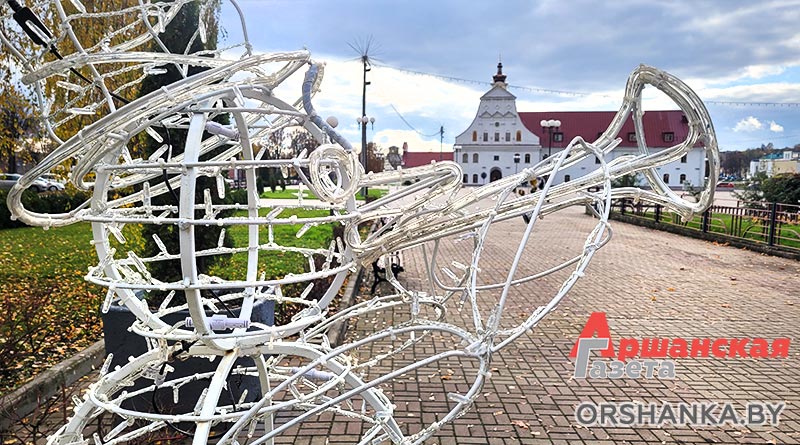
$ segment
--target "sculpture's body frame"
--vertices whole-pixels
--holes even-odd
[[[28,224],[50,227],[90,221],[99,262],[85,278],[108,289],[104,310],[114,303],[126,305],[137,318],[131,330],[147,339],[150,350],[114,371],[106,365],[67,423],[49,441],[59,445],[87,443],[86,425],[101,414],[113,414],[118,426],[95,440],[98,445],[120,443],[178,424],[193,424],[193,443],[204,444],[217,428],[220,444],[251,437],[250,445],[272,442],[275,436],[324,411],[356,417],[371,425],[360,442],[422,443],[442,425],[463,413],[478,395],[488,375],[492,355],[528,331],[554,309],[585,270],[595,251],[610,240],[609,213],[612,199],[630,198],[658,203],[688,218],[708,207],[713,199],[713,182],[705,187],[697,202],[686,202],[669,189],[656,172],[657,167],[676,160],[700,143],[705,149],[711,180],[718,172],[717,144],[709,115],[699,98],[680,80],[655,68],[640,66],[629,77],[622,106],[607,130],[593,143],[577,137],[560,153],[514,175],[475,189],[461,190],[461,171],[456,163],[442,162],[410,169],[365,175],[350,144],[318,116],[310,101],[320,85],[322,68],[305,51],[253,56],[245,29],[244,55],[238,60],[224,60],[219,50],[213,57],[140,51],[144,42],[159,42],[158,35],[187,0],[138,4],[147,31],[117,47],[83,49],[68,23],[86,12],[67,14],[59,0],[40,2],[56,9],[61,27],[55,39],[71,39],[78,50],[60,61],[44,63],[41,55],[22,54],[3,33],[1,42],[14,53],[24,71],[23,81],[34,86],[48,130],[60,146],[22,179],[7,200],[15,217]],[[410,435],[404,434],[380,385],[399,376],[446,359],[475,360],[477,369],[467,392],[449,395],[450,410],[434,423]],[[350,271],[381,256],[424,245],[431,248],[427,269],[433,292],[405,288],[387,269],[387,277],[397,293],[370,299],[330,316],[326,311]],[[574,205],[592,205],[598,218],[580,253],[557,266],[523,278],[516,274],[529,238],[539,218]],[[269,167],[295,167],[304,186],[318,197],[331,216],[306,218],[280,216],[287,209],[314,206],[301,200],[261,215],[255,171]],[[30,181],[72,159],[71,181],[79,188],[94,190],[87,205],[66,214],[48,215],[29,212],[20,201]],[[653,85],[677,103],[690,122],[686,141],[652,154],[645,144],[640,94],[646,85]],[[145,72],[169,63],[188,73],[188,65],[210,68],[117,108],[104,66],[126,63]],[[523,216],[530,218],[505,280],[493,284],[480,281],[479,272],[485,237],[493,223]],[[572,267],[572,271],[549,302],[540,306],[514,328],[500,328],[510,288]],[[120,229],[126,224],[175,225],[179,232],[180,250],[143,258],[132,252],[120,256],[112,240],[124,245]],[[168,414],[131,409],[125,401],[160,391],[175,390],[197,378],[211,379],[192,412]],[[415,344],[433,332],[458,338],[463,346],[432,355],[368,381],[361,374],[367,367]],[[403,307],[410,320],[334,348],[324,335],[331,324]],[[324,145],[292,159],[267,160],[254,142],[288,126],[302,126]],[[60,85],[86,97],[97,87],[102,93],[99,101],[79,109],[51,109],[44,82],[53,76],[68,78],[70,67],[89,68],[96,85],[81,86],[62,80]],[[302,224],[298,237],[315,224],[343,224],[344,236],[326,249],[280,246],[271,237],[275,226]],[[198,176],[216,177],[220,197],[225,192],[223,171],[241,170],[246,178],[247,204],[215,204],[208,188],[199,202],[195,188]],[[271,280],[258,277],[259,253],[277,250],[308,256],[310,271]],[[248,226],[248,246],[196,250],[194,231],[198,225]],[[158,138],[160,130],[186,131],[186,144],[181,155],[171,156],[170,145],[147,158],[132,158],[125,146],[138,134]],[[227,280],[198,273],[197,257],[247,254],[247,268],[241,280]],[[248,322],[254,304],[260,301],[301,304],[305,308],[287,324],[272,326]],[[255,401],[221,405],[220,398],[232,373],[258,376],[262,395]],[[216,372],[171,379],[167,363],[177,355],[217,357]],[[457,272],[439,264],[440,241],[454,237],[471,238],[473,252],[469,264],[452,263]],[[220,291],[222,301],[240,304],[239,325],[229,330],[216,329],[212,317],[219,309],[205,291]],[[625,120],[633,116],[640,153],[605,162],[606,157],[619,143],[618,134]],[[105,109],[107,113],[66,140],[57,139],[54,130],[73,114]],[[332,276],[332,282],[319,300],[283,295],[281,287]],[[597,170],[567,183],[553,185],[554,173],[587,157],[598,158]],[[378,200],[357,206],[354,192],[360,188],[405,182],[412,183]],[[183,280],[163,282],[149,273],[148,263],[179,259]],[[301,98],[293,103],[276,97],[277,86],[305,67]],[[391,352],[359,364],[351,353],[366,344],[389,341],[398,344]],[[137,292],[182,292],[187,303],[150,307]],[[652,189],[612,188],[611,180],[630,173],[642,173]],[[473,326],[463,328],[447,321],[447,306],[468,304]],[[543,189],[524,196],[514,193],[518,185],[548,176]],[[495,290],[500,294],[489,314],[479,311],[481,293]],[[153,205],[150,199],[173,189],[180,192],[175,205]],[[381,219],[387,224],[362,239],[358,226]],[[165,315],[187,309],[191,319],[174,324],[164,322]],[[277,426],[275,413],[292,408],[302,413]],[[253,368],[234,367],[234,360],[243,356],[254,358]],[[226,114],[232,123],[226,127],[208,122]],[[292,369],[280,364],[285,357],[304,363]],[[113,199],[110,192],[134,187],[138,190]],[[221,217],[225,210],[245,211],[246,216]],[[261,239],[260,227],[269,229],[267,243]],[[124,389],[145,381],[129,393]],[[325,260],[319,269],[314,257]],[[258,424],[260,437],[252,438]]]

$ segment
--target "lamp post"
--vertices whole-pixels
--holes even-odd
[[[367,135],[366,124],[369,120],[374,126],[374,117],[369,119],[366,117],[366,94],[367,86],[371,84],[371,82],[367,81],[367,74],[371,69],[369,57],[364,50],[361,55],[361,59],[363,66],[362,101],[362,114],[358,119],[362,132],[362,136],[361,140],[362,144],[362,152],[361,156],[362,162],[365,172],[367,171]],[[362,194],[366,202],[367,196],[367,187],[362,188]]]
[[[371,124],[372,128],[374,129],[375,117],[367,117],[365,114],[360,117],[356,118],[356,120],[361,130],[362,134],[362,147],[361,154],[362,164],[366,173],[368,169],[367,137],[367,123]],[[367,195],[367,187],[362,187],[362,194],[365,200]]]
[[[551,150],[552,152],[553,133],[558,131],[561,124],[561,120],[555,120],[552,119],[548,120],[541,120],[540,122],[543,132],[547,132],[549,136],[548,153],[548,158],[552,155]]]
[[[515,166],[515,176],[517,173],[518,169],[518,165],[520,161],[520,155],[519,153],[515,153],[513,158]],[[514,188],[514,189],[516,193],[516,184]]]

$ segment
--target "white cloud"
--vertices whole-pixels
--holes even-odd
[[[746,102],[772,102],[781,103],[800,102],[800,88],[798,88],[797,83],[789,82],[771,82],[715,88],[705,88],[698,91],[702,99],[707,100],[739,101]]]
[[[772,132],[780,133],[784,131],[784,127],[774,121],[770,121],[769,126],[769,130]]]
[[[762,128],[763,124],[756,118],[752,116],[748,116],[747,118],[741,120],[734,126],[733,131],[736,132],[750,132],[758,130]]]

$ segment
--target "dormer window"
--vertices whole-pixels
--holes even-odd
[[[553,141],[556,142],[562,142],[564,139],[564,134],[561,132],[557,132],[553,133]]]
[[[674,133],[672,132],[663,132],[662,134],[662,138],[664,142],[673,142],[674,140]]]
[[[636,142],[636,133],[634,132],[630,132],[627,134],[627,138],[628,142]]]

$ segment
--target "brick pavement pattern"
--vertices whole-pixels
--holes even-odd
[[[793,344],[786,359],[746,359],[687,358],[677,360],[676,379],[573,379],[574,361],[567,356],[592,311],[605,311],[613,338],[685,338],[782,337],[798,338],[800,327],[800,263],[613,221],[613,240],[596,254],[590,266],[559,307],[538,326],[492,358],[493,373],[473,407],[465,415],[440,430],[426,444],[470,444],[755,443],[800,443],[800,355]],[[698,426],[580,427],[574,419],[576,405],[581,402],[731,402],[740,407],[749,401],[786,402],[779,426]],[[475,362],[450,360],[404,375],[382,387],[396,405],[396,417],[409,435],[440,418],[454,404],[445,398],[448,391],[466,392],[474,377]],[[547,269],[577,254],[596,221],[575,207],[539,220],[519,272],[526,275]],[[289,431],[275,443],[314,444],[355,444],[367,427],[358,420],[328,413]],[[502,281],[526,226],[520,219],[496,223],[490,231],[480,267],[482,282]],[[548,301],[572,268],[557,274],[512,288],[502,325],[509,328],[525,319],[535,308]],[[440,351],[460,347],[438,333],[365,371],[371,379]],[[347,335],[352,340],[410,317],[407,305],[353,321]],[[430,290],[422,248],[405,251],[401,280],[409,289]],[[470,244],[443,242],[441,259],[469,262]],[[466,327],[472,325],[469,304],[460,311],[450,305],[446,321]],[[357,351],[362,362],[386,351],[390,344],[377,342]],[[496,302],[498,293],[487,292],[479,297],[484,315]],[[285,411],[278,416],[277,425],[293,414]],[[382,282],[379,292],[391,292],[390,286]],[[369,276],[362,290],[369,292]]]
[[[798,337],[800,326],[800,263],[618,222],[612,222],[612,240],[596,254],[586,272],[558,308],[538,326],[493,357],[493,374],[472,409],[433,437],[428,443],[534,444],[689,443],[800,443],[800,354],[793,344],[788,359],[736,359],[696,358],[677,359],[676,379],[573,379],[574,360],[567,357],[592,311],[605,311],[613,338],[706,338]],[[730,402],[740,408],[749,401],[786,402],[778,427],[644,426],[626,428],[580,427],[574,419],[576,405],[581,402]],[[447,411],[446,390],[466,390],[462,377],[468,375],[472,363],[439,363],[436,368],[397,380],[386,390],[397,405],[397,416],[408,425],[407,433],[413,433]],[[521,276],[545,270],[578,253],[596,221],[575,207],[539,220],[519,272]],[[480,266],[482,282],[503,280],[526,226],[520,219],[497,223],[490,232]],[[558,274],[513,288],[502,326],[510,327],[524,320],[536,307],[547,302],[572,269],[568,268]],[[410,289],[428,289],[422,248],[405,252],[402,280]],[[391,320],[407,319],[404,308],[359,321],[350,332],[352,339],[386,325]],[[417,345],[409,355],[430,355],[451,346],[445,339],[435,338]],[[450,243],[443,246],[443,256],[468,264],[469,245]],[[448,312],[448,321],[467,327],[472,313],[467,309]],[[496,293],[482,296],[484,314],[497,299]],[[406,364],[401,361],[371,373],[371,377]]]

